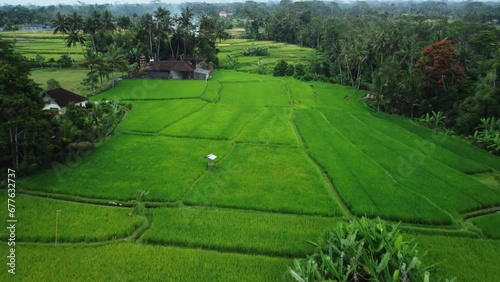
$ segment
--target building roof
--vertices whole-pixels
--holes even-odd
[[[188,61],[180,60],[168,60],[166,61],[162,61],[151,63],[148,70],[157,71],[193,71],[196,67],[197,66]]]
[[[87,101],[87,98],[81,96],[70,91],[60,88],[55,88],[57,89],[49,90],[45,91],[45,94],[49,96],[51,98],[62,108],[67,106],[70,102],[77,103]]]

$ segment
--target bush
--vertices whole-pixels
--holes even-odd
[[[495,154],[500,155],[500,119],[495,119],[495,117],[491,117],[489,118],[481,118],[481,125],[478,126],[473,136],[474,143],[479,146],[491,153]]]
[[[295,75],[299,78],[305,75],[306,71],[305,70],[305,66],[303,64],[299,63],[297,65],[296,63],[295,70]]]
[[[59,82],[52,78],[47,81],[47,88],[45,89],[50,90],[58,88],[61,88],[61,86]]]
[[[251,47],[244,50],[243,53],[244,56],[267,56],[268,54],[268,52],[267,47],[263,47],[260,46],[256,47]]]
[[[275,76],[285,76],[288,66],[287,62],[283,60],[279,60],[274,69],[273,74]]]
[[[72,59],[66,54],[63,54],[57,61],[58,64],[62,67],[72,67],[73,63]]]
[[[326,232],[315,245],[317,250],[305,259],[295,260],[294,265],[290,272],[296,281],[429,281],[429,267],[424,266],[417,256],[416,244],[411,241],[404,241],[400,231],[399,225],[387,225],[379,219],[371,220],[364,217],[360,219],[355,219],[348,223],[339,222],[336,229]]]
[[[295,67],[291,64],[290,63],[287,67],[286,72],[286,76],[293,76],[295,73]]]

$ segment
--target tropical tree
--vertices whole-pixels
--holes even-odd
[[[187,37],[190,35],[192,27],[192,21],[193,15],[192,10],[188,7],[184,8],[183,8],[180,16],[178,19],[178,24],[182,31],[184,46],[184,56],[188,55],[187,54]]]
[[[82,51],[82,53],[84,52],[83,48],[83,44],[87,41],[85,39],[80,36],[80,34],[79,30],[71,30],[68,36],[66,43],[66,47],[69,47],[74,46],[77,60],[79,60],[78,57],[78,52],[77,43],[79,43],[81,47]]]
[[[42,90],[33,80],[29,78],[30,70],[29,64],[24,60],[22,56],[14,52],[14,48],[12,43],[0,39],[0,147],[3,152],[0,157],[0,166],[15,169],[17,174],[22,174],[35,166],[47,166],[51,161],[51,151],[49,121],[43,117],[42,110],[44,103],[40,94]]]
[[[63,37],[63,41],[66,43],[65,35],[69,30],[70,25],[67,17],[59,12],[57,12],[55,18],[51,21],[54,28],[53,34],[61,33]],[[69,49],[67,45],[66,44],[66,48],[68,52],[68,55],[70,55]]]
[[[169,34],[170,34],[172,30],[171,23],[172,25],[172,20],[170,16],[170,12],[162,7],[158,7],[156,11],[154,12],[156,28],[157,35],[156,42],[157,46],[156,47],[156,59],[158,60],[160,59],[161,47],[161,42],[162,42],[164,38],[169,38]],[[173,50],[171,47],[172,55],[173,57]]]
[[[153,34],[155,30],[155,25],[152,14],[148,13],[144,13],[146,14],[143,14],[140,20],[140,25],[143,29],[147,31],[149,40],[149,55],[152,56],[153,54]]]
[[[97,50],[95,42],[95,35],[98,31],[102,29],[102,25],[101,16],[99,12],[95,10],[94,10],[91,15],[90,17],[86,18],[84,22],[82,27],[83,31],[89,35],[91,45],[94,52],[97,52]]]
[[[104,57],[104,59],[106,63],[106,65],[111,73],[116,72],[120,72],[127,71],[128,61],[127,62],[125,51],[121,48],[116,45],[117,44],[113,44],[108,47],[108,50]]]
[[[110,11],[109,10],[105,10],[102,15],[102,20],[101,18],[102,25],[102,29],[106,31],[108,31],[112,33],[116,30],[116,26],[113,20],[113,17]]]
[[[84,59],[81,64],[83,66],[89,68],[89,72],[87,74],[87,78],[84,80],[92,87],[90,88],[94,91],[97,81],[98,74],[101,79],[101,84],[102,82],[103,72],[105,63],[102,57],[91,49],[86,49],[86,51],[84,54]]]

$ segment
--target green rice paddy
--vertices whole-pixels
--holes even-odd
[[[314,249],[307,241],[314,241],[323,231],[352,216],[367,216],[402,222],[420,234],[410,236],[420,243],[419,248],[428,251],[427,259],[439,264],[442,274],[463,281],[493,281],[499,276],[498,263],[500,221],[495,209],[500,203],[500,189],[480,179],[500,170],[500,160],[458,139],[420,127],[409,120],[385,114],[371,112],[359,99],[364,93],[343,86],[314,82],[305,83],[288,78],[278,78],[234,71],[216,71],[209,81],[124,80],[111,90],[91,98],[95,100],[113,99],[132,104],[132,109],[118,127],[115,135],[101,144],[90,154],[67,162],[57,163],[43,173],[17,181],[19,222],[24,222],[18,233],[19,268],[13,281],[66,281],[83,279],[97,281],[151,280],[170,281],[292,281],[287,271],[291,258],[300,257]],[[315,53],[310,50],[264,41],[274,61],[281,57],[294,62]],[[235,54],[254,43],[244,40],[227,41],[220,55]],[[147,207],[143,214],[134,209],[139,191],[150,191],[143,199]],[[60,245],[53,246],[56,210],[60,210]],[[255,70],[254,61],[244,57],[241,69]],[[207,154],[217,154],[214,166],[208,166]],[[473,211],[484,215],[464,220]],[[128,207],[101,205],[113,201]],[[0,280],[11,279],[3,271]],[[0,238],[9,236],[4,229]],[[5,243],[0,250],[7,252]]]

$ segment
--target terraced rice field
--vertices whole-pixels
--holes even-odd
[[[326,228],[333,228],[338,221],[365,215],[404,223],[409,237],[421,242],[432,262],[444,262],[441,272],[448,277],[458,276],[458,281],[492,281],[498,277],[499,224],[497,210],[500,203],[500,190],[478,180],[477,176],[500,170],[499,159],[452,137],[419,127],[410,121],[384,114],[370,112],[359,99],[364,93],[340,86],[314,82],[304,83],[288,78],[275,78],[231,71],[217,71],[209,82],[196,81],[124,80],[113,90],[97,95],[93,99],[113,99],[132,104],[132,108],[113,137],[97,147],[91,154],[74,162],[61,163],[39,175],[18,181],[21,218],[30,225],[19,230],[19,254],[25,266],[19,269],[18,281],[67,281],[84,277],[95,281],[152,280],[187,281],[292,281],[287,271],[291,258],[302,257],[314,249],[307,241],[314,241]],[[55,239],[52,232],[56,210],[60,210],[60,245],[47,244]],[[143,200],[148,208],[142,213],[135,209],[138,191],[150,191]],[[204,157],[211,153],[217,155],[214,166],[209,167]],[[6,273],[0,273],[0,280],[4,281]],[[57,263],[65,266],[58,271]],[[4,230],[0,238],[7,238]]]

